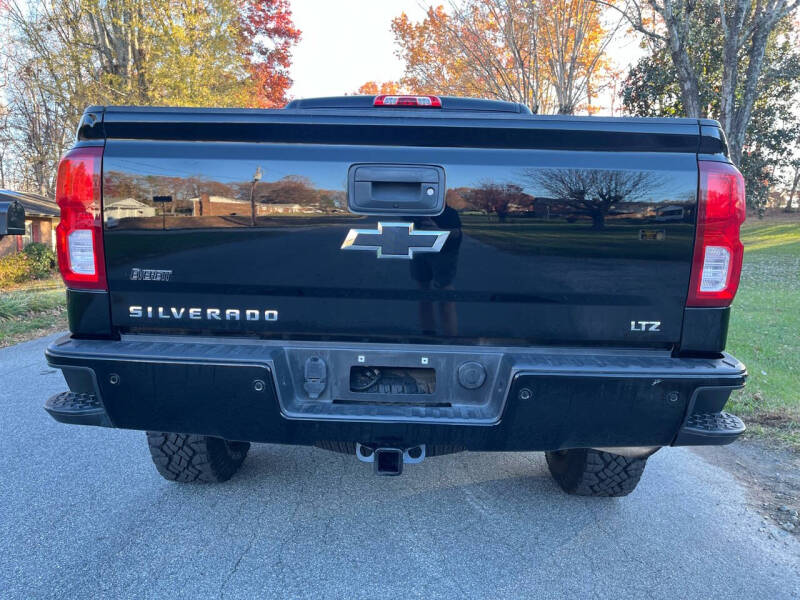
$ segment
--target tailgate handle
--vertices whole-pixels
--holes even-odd
[[[432,216],[440,214],[444,208],[445,176],[443,167],[429,165],[357,164],[351,166],[348,173],[348,206],[351,212],[358,214],[377,215],[399,215]]]

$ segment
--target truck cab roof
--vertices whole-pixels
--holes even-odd
[[[265,119],[302,118],[309,115],[362,118],[366,117],[404,120],[408,117],[438,119],[484,119],[549,124],[570,128],[582,127],[586,124],[611,130],[641,125],[648,129],[653,127],[670,128],[685,126],[721,128],[719,122],[710,118],[620,116],[594,115],[532,114],[528,107],[520,103],[495,100],[445,96],[440,96],[442,108],[419,107],[388,107],[374,106],[375,96],[358,95],[310,98],[291,100],[283,109],[163,106],[89,105],[84,112],[84,121],[81,126],[113,122],[141,123],[156,120],[160,122],[202,123],[221,120],[229,124],[241,120],[252,122]]]
[[[458,111],[494,112],[525,114],[532,114],[529,108],[522,103],[496,100],[446,96],[437,96],[441,101],[441,107],[433,110]],[[351,96],[337,96],[299,99],[293,100],[286,105],[285,109],[357,109],[374,108],[382,110],[396,110],[397,107],[375,107],[374,103],[376,96],[370,95],[353,95]],[[402,107],[401,110],[432,110],[429,108],[424,108]]]

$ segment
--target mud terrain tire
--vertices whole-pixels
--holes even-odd
[[[228,481],[238,470],[246,457],[250,446],[250,442],[231,442],[220,438],[187,434],[147,432],[147,440],[152,459],[158,472],[167,480],[181,482],[199,482],[212,483]]]
[[[585,496],[608,497],[626,496],[634,490],[640,479],[645,467],[647,458],[634,458],[592,449],[571,449],[545,453],[548,466],[552,476],[562,489],[569,494]]]

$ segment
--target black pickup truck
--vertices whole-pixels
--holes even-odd
[[[356,96],[298,100],[279,110],[88,107],[73,147],[60,162],[56,194],[62,213],[57,235],[60,266],[67,288],[70,334],[51,344],[46,353],[49,364],[62,370],[70,390],[48,400],[46,410],[61,422],[145,430],[156,469],[170,481],[224,481],[239,468],[252,442],[312,445],[353,455],[381,474],[394,475],[424,458],[460,451],[545,451],[551,473],[566,492],[587,495],[626,495],[636,486],[648,457],[660,447],[730,443],[745,430],[741,419],[722,411],[731,391],[745,385],[746,367],[724,351],[731,302],[738,286],[742,257],[739,229],[745,215],[743,178],[729,160],[721,127],[713,120],[535,116],[516,103],[435,96]]]

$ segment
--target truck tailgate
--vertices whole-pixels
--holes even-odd
[[[281,338],[519,344],[544,343],[670,347],[679,341],[689,282],[697,204],[697,123],[545,118],[522,115],[370,115],[364,111],[115,111],[104,115],[103,196],[104,240],[113,324],[124,331],[219,333]],[[370,181],[377,209],[353,207],[353,165],[380,166]],[[430,184],[432,201],[441,193],[445,206],[436,215],[393,201],[425,192]]]

